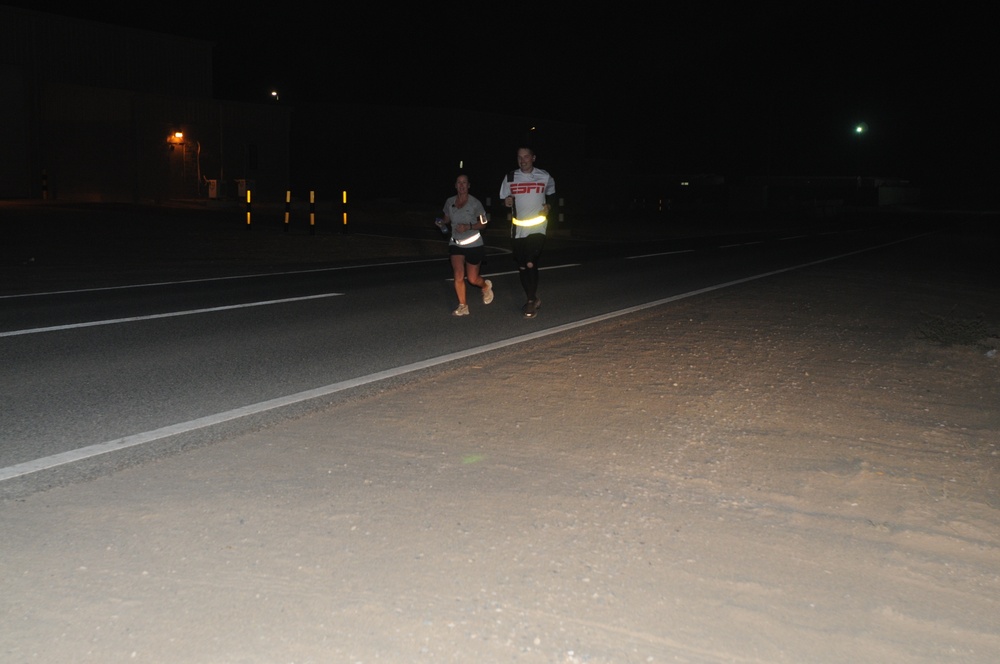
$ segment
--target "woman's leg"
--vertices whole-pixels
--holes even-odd
[[[484,260],[485,249],[482,247],[478,247],[470,249],[466,256],[466,280],[471,284],[481,289],[484,304],[489,304],[493,301],[494,297],[492,290],[492,282],[482,277],[480,273],[482,261]]]
[[[474,265],[468,262],[465,267],[466,271],[466,278],[469,283],[480,288],[485,287],[485,280],[480,275],[480,267],[478,264]]]
[[[459,304],[467,304],[466,295],[465,275],[466,271],[465,256],[454,254],[450,256],[453,271],[454,287]]]

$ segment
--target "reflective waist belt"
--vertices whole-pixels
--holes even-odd
[[[513,218],[513,224],[518,226],[527,227],[536,226],[546,221],[546,217],[542,215],[529,219],[521,219]]]
[[[456,240],[456,244],[462,246],[467,245],[474,242],[480,238],[481,234],[477,232],[474,236],[465,239],[460,241]]]

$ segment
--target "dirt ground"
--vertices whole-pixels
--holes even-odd
[[[751,282],[478,357],[282,425],[87,482],[0,503],[0,660],[7,662],[503,662],[879,662],[1000,662],[1000,360],[995,353],[1000,320],[995,238],[946,235]],[[471,397],[463,411],[442,407],[458,385]]]

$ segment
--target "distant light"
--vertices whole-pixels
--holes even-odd
[[[868,127],[867,123],[861,122],[856,125],[854,130],[856,134],[860,135],[868,131]]]
[[[279,93],[276,91],[271,91],[271,95],[277,102],[279,99]]]
[[[179,139],[183,139],[184,135],[182,131],[178,131],[174,133],[174,138]]]

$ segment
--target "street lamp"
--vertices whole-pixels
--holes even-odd
[[[862,139],[863,135],[867,133],[869,128],[867,124],[863,121],[857,123],[854,127],[854,133],[857,138],[857,169],[859,181],[859,187],[860,185],[861,171]]]
[[[278,91],[274,90],[272,90],[270,94],[275,101],[279,101],[279,95]]]
[[[866,134],[869,128],[866,122],[857,122],[854,127],[854,131],[857,141],[857,187],[856,192],[858,205],[862,202],[862,187],[863,183],[862,172],[862,137]]]

